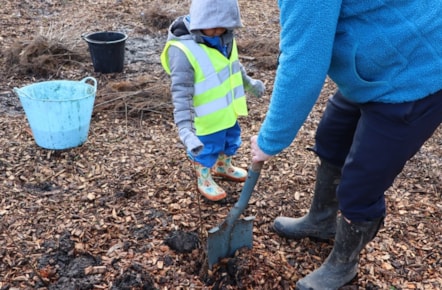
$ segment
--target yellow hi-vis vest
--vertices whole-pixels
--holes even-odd
[[[234,41],[230,59],[226,58],[216,49],[197,43],[192,40],[181,41],[173,40],[167,42],[165,47],[161,55],[161,63],[166,72],[170,75],[170,69],[167,54],[169,47],[173,45],[179,48],[184,52],[193,68],[195,73],[194,82],[194,91],[193,102],[195,113],[195,117],[194,121],[196,130],[196,135],[201,136],[211,134],[232,127],[236,122],[239,115],[248,115],[246,100],[240,68],[236,43]]]

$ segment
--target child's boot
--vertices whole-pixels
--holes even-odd
[[[215,165],[212,169],[214,175],[216,176],[220,176],[229,180],[239,182],[243,182],[246,180],[247,176],[247,171],[241,168],[236,167],[232,165],[232,159],[231,157],[224,154],[220,154],[217,161]]]
[[[202,166],[200,163],[194,162],[194,165],[197,177],[197,184],[198,190],[203,196],[212,201],[217,201],[222,199],[226,197],[226,193],[221,187],[216,184],[211,175],[210,168]]]

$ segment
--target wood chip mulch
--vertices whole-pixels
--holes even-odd
[[[220,184],[230,193],[222,202],[209,202],[196,193],[193,169],[178,138],[173,119],[168,79],[158,62],[168,23],[177,16],[187,12],[189,1],[130,0],[112,1],[3,1],[1,5],[0,58],[0,262],[0,289],[293,289],[297,280],[319,267],[332,248],[332,243],[304,240],[296,241],[280,238],[268,228],[278,215],[301,216],[308,211],[315,180],[316,157],[306,149],[313,145],[315,130],[327,99],[336,88],[328,79],[316,104],[291,147],[265,164],[244,216],[255,216],[253,231],[253,249],[239,249],[234,257],[226,257],[209,270],[206,251],[208,230],[222,222],[239,197],[243,185],[219,180]],[[418,153],[408,163],[391,188],[386,192],[388,209],[385,224],[377,236],[362,252],[358,276],[343,289],[442,289],[442,200],[442,128],[439,128]],[[47,150],[37,146],[19,99],[12,92],[13,88],[40,81],[55,79],[79,80],[90,75],[98,80],[98,89],[87,141],[82,146],[65,150]],[[265,81],[268,93],[262,99],[248,98],[250,115],[240,120],[244,143],[234,161],[236,165],[246,168],[250,163],[249,138],[258,132],[269,102],[276,65],[279,32],[276,1],[240,1],[244,26],[238,33],[241,60],[253,77]],[[143,52],[142,45],[151,45],[145,59],[126,62],[124,73],[101,74],[94,71],[82,33],[101,30],[126,31],[137,46],[129,53]]]

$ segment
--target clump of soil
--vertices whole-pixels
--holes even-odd
[[[100,259],[89,254],[85,253],[75,254],[75,242],[71,239],[70,234],[66,231],[57,242],[51,241],[46,241],[43,245],[47,252],[39,258],[38,267],[36,273],[42,285],[39,286],[46,286],[51,285],[49,289],[92,289],[101,279],[101,275],[88,275],[96,272],[89,270],[101,264]]]
[[[142,266],[137,264],[133,264],[116,279],[111,288],[111,290],[127,290],[136,289],[151,290],[158,289],[154,287],[154,282],[151,276],[144,270]]]
[[[197,248],[197,247],[200,243],[198,236],[194,233],[177,230],[177,231],[172,232],[169,237],[166,238],[165,243],[172,249],[180,253],[189,253],[193,250]]]

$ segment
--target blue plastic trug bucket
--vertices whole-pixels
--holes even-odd
[[[86,77],[80,81],[58,80],[41,82],[18,88],[14,88],[14,91],[18,96],[23,107],[34,137],[34,139],[38,146],[48,149],[66,149],[76,147],[81,145],[87,140],[97,87],[97,82],[95,78],[91,77]],[[91,81],[93,85],[86,82]]]

